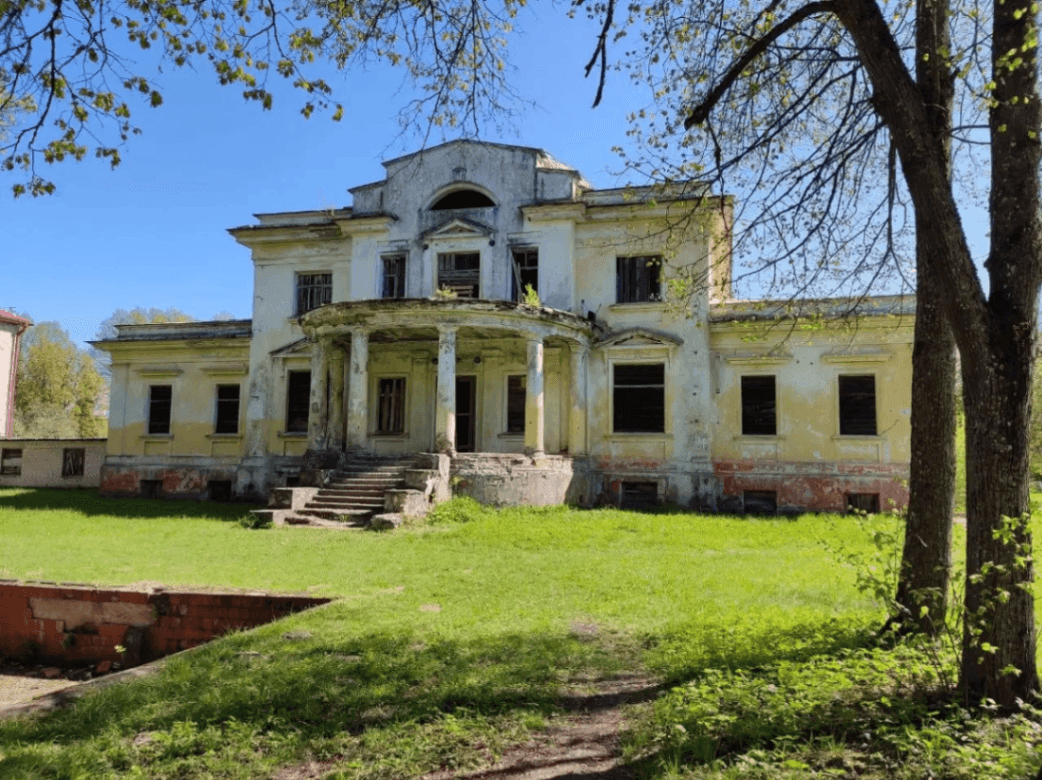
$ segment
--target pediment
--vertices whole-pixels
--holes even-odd
[[[665,347],[680,346],[684,343],[683,339],[673,334],[642,327],[635,327],[612,333],[603,338],[596,345],[600,347]]]
[[[462,238],[471,237],[478,238],[487,237],[495,232],[492,228],[474,220],[459,217],[455,217],[425,232],[422,237],[426,239],[449,238]]]
[[[269,354],[273,357],[284,357],[305,356],[310,355],[310,346],[307,338],[301,338],[273,350]]]

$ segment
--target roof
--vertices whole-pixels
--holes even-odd
[[[0,309],[0,323],[22,326],[24,328],[32,325],[33,323],[30,319],[2,309]]]
[[[233,320],[132,324],[117,325],[118,338],[88,342],[94,345],[124,343],[134,341],[161,341],[236,338],[250,338],[252,334],[252,320]]]
[[[915,295],[892,295],[888,296],[867,296],[842,298],[730,301],[712,305],[710,309],[709,320],[711,324],[734,322],[762,321],[807,318],[841,319],[846,317],[879,316],[915,316]]]

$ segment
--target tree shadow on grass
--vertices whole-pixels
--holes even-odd
[[[243,503],[226,503],[180,500],[102,497],[94,489],[30,489],[7,495],[0,491],[0,512],[7,510],[39,510],[73,512],[89,516],[112,516],[127,519],[147,519],[178,517],[236,521],[258,505]]]

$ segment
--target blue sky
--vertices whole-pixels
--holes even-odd
[[[306,120],[298,113],[302,99],[291,90],[279,90],[272,112],[241,100],[240,90],[220,87],[201,64],[199,71],[167,72],[159,78],[166,102],[159,109],[137,108],[135,117],[144,134],[132,138],[117,170],[95,159],[62,163],[45,171],[59,187],[51,197],[11,199],[12,177],[0,175],[0,226],[3,232],[0,307],[30,316],[37,322],[56,320],[80,343],[94,337],[100,323],[118,308],[177,307],[203,320],[223,311],[244,319],[251,316],[252,270],[248,250],[235,243],[225,229],[253,222],[253,213],[350,205],[349,187],[383,178],[382,161],[417,149],[423,138],[415,131],[401,134],[395,113],[408,99],[400,71],[386,68],[330,74],[330,80],[345,108],[344,120],[335,124],[323,113]],[[585,20],[565,20],[561,8],[523,9],[520,36],[512,42],[518,92],[538,105],[523,112],[514,131],[482,133],[486,140],[541,147],[578,169],[597,187],[625,184],[613,171],[621,167],[611,147],[625,142],[626,115],[647,100],[619,74],[614,74],[603,104],[591,109],[596,83],[583,78],[583,68],[592,50],[595,32]]]

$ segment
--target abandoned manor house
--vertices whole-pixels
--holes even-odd
[[[911,359],[914,299],[891,297],[793,302],[737,301],[731,295],[731,198],[708,195],[694,183],[663,188],[593,189],[580,173],[540,149],[460,140],[389,160],[384,179],[352,188],[350,208],[258,214],[255,223],[229,232],[253,257],[253,319],[119,326],[117,338],[95,343],[112,356],[109,438],[100,484],[104,494],[264,500],[272,491],[295,494],[335,516],[390,511],[389,490],[425,505],[461,493],[491,504],[643,505],[660,502],[720,511],[870,510],[905,505],[909,452]],[[348,498],[323,489],[345,482],[352,469],[392,476]]]

